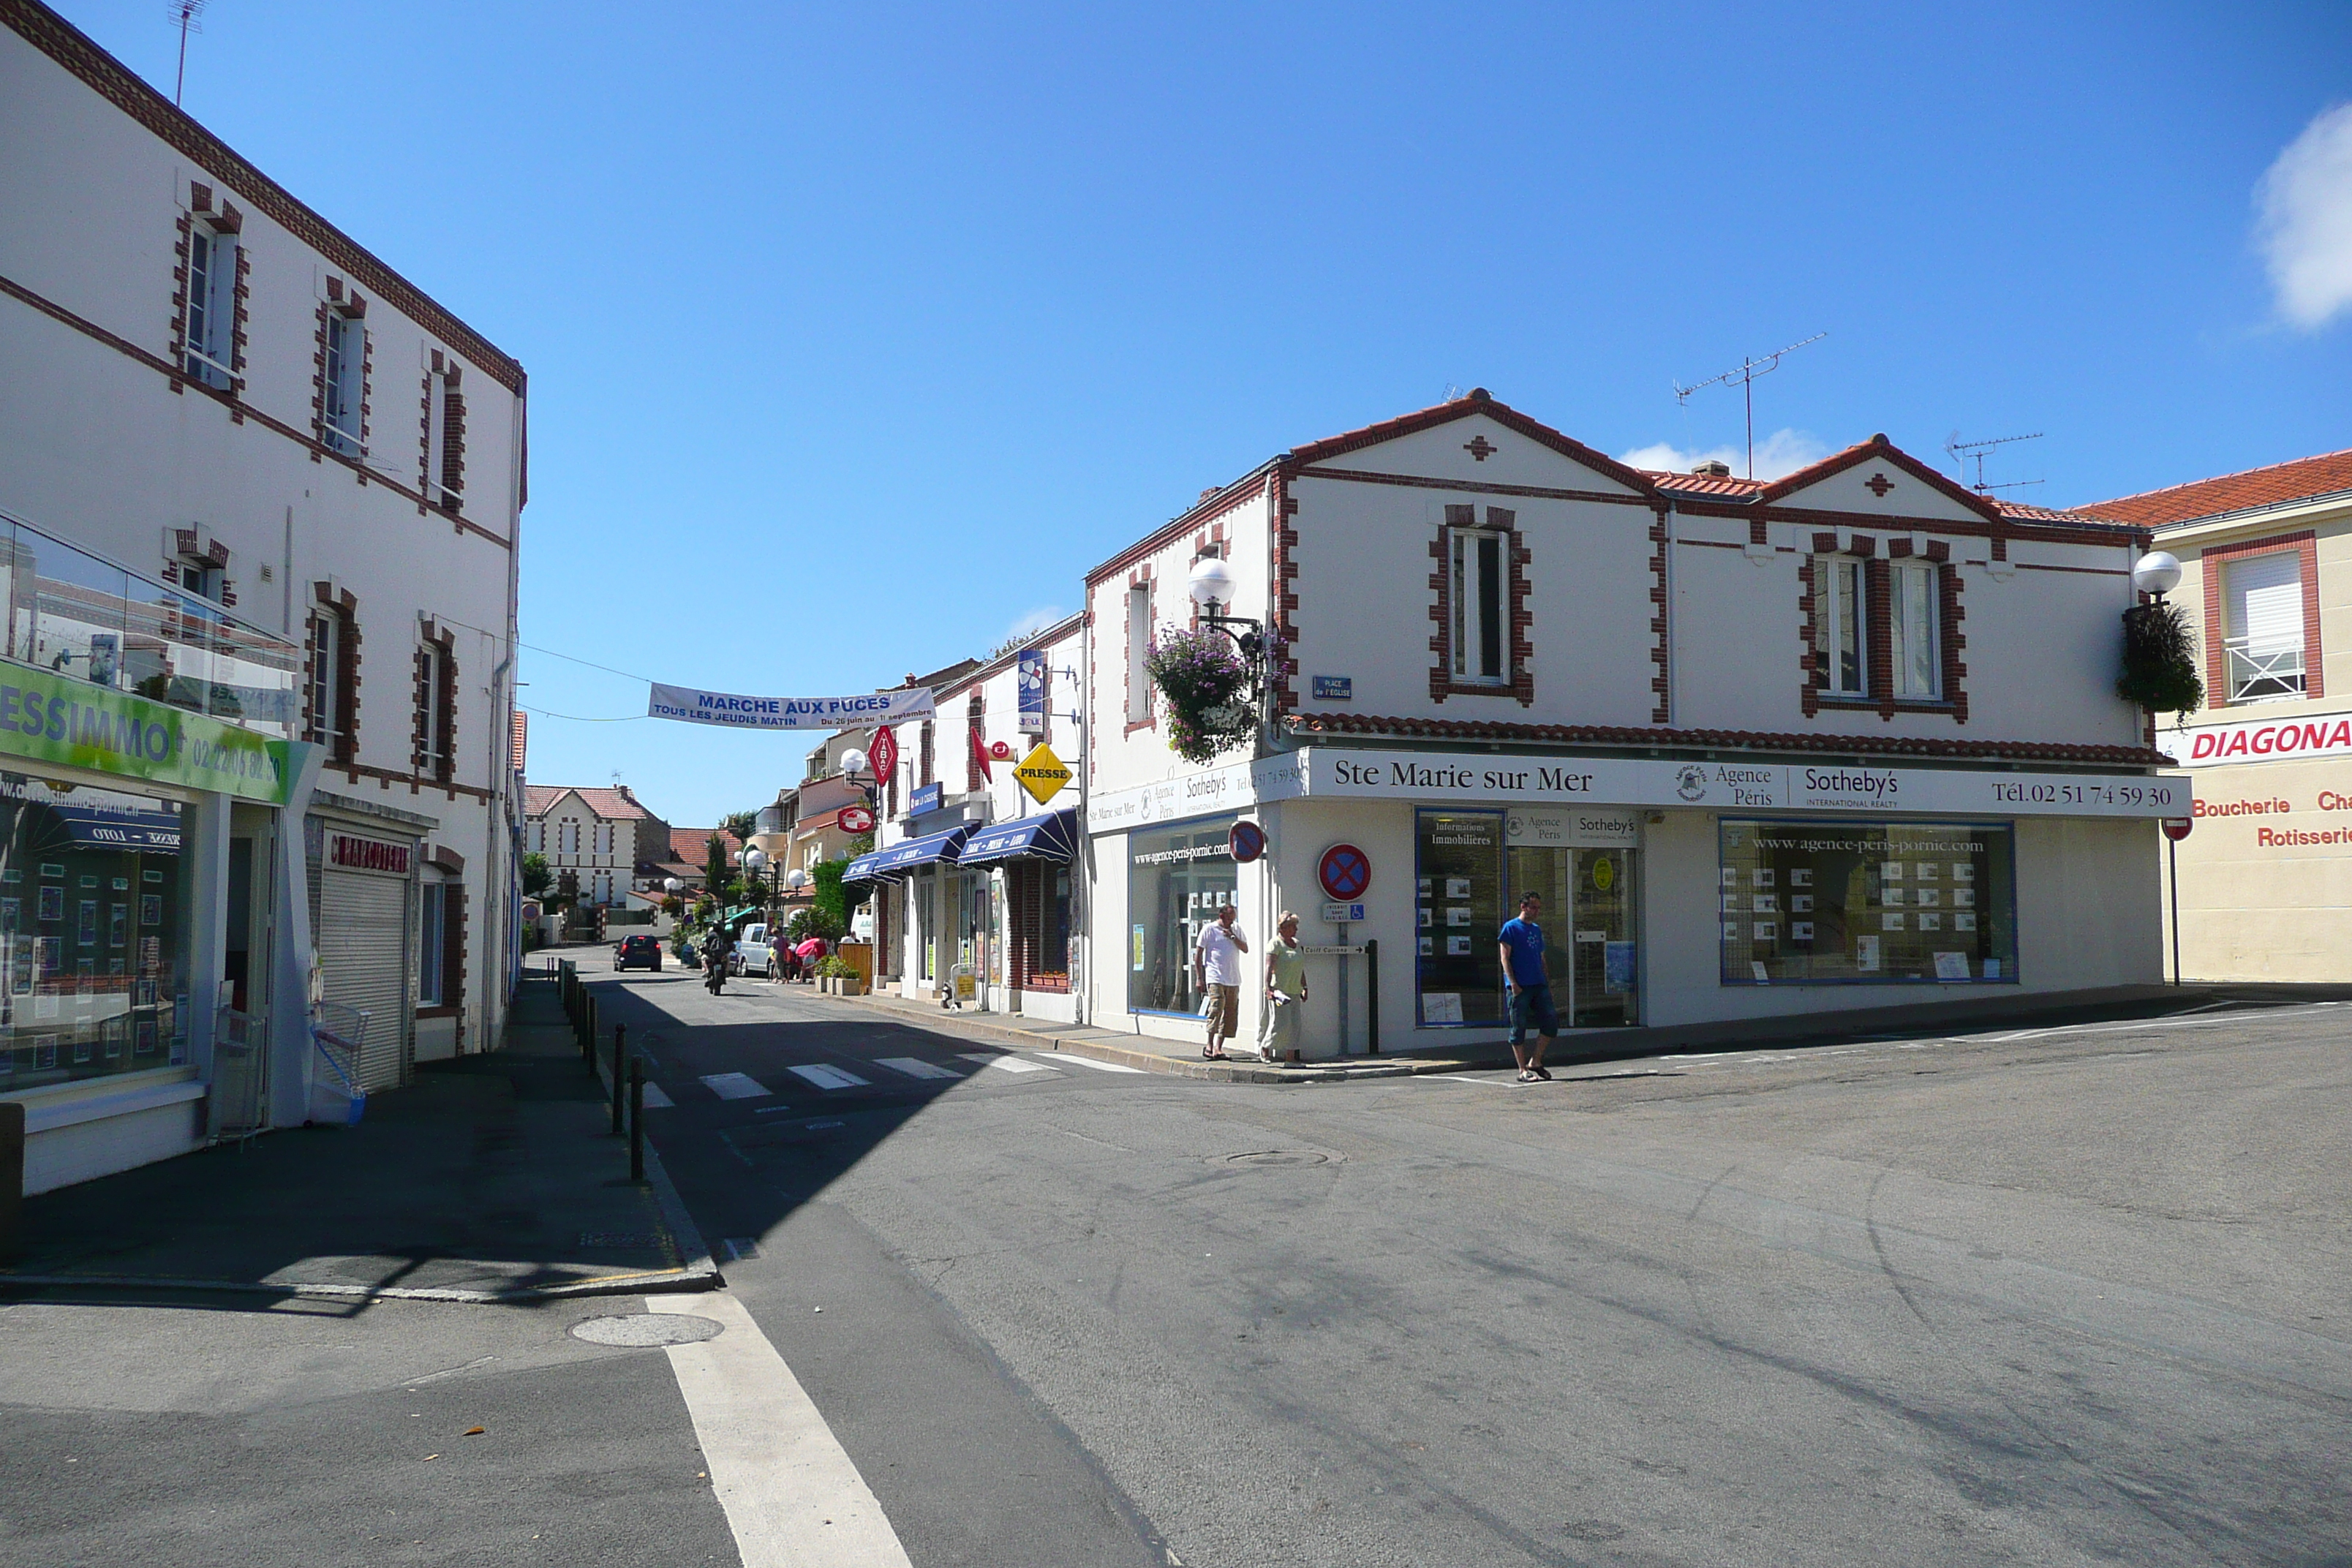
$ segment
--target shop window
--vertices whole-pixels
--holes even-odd
[[[68,786],[16,774],[0,774],[0,1093],[188,1063],[188,921],[181,873],[182,807],[175,802],[87,786]]]
[[[1725,820],[1720,823],[1719,896],[1724,984],[2017,982],[2012,825]]]
[[[1505,816],[1501,811],[1416,811],[1416,988],[1421,1026],[1496,1026],[1506,1018],[1497,937],[1505,919]]]
[[[1071,877],[1069,866],[1044,861],[1014,861],[1008,869],[1015,927],[1014,983],[1026,988],[1051,991],[1067,990],[1070,935]]]
[[[1937,615],[1939,569],[1933,563],[1916,562],[1895,563],[1891,568],[1890,651],[1895,692],[1898,697],[1931,700],[1939,695]]]
[[[1129,836],[1129,1006],[1138,1012],[1195,1014],[1202,998],[1196,985],[1192,957],[1201,929],[1215,921],[1219,906],[1236,898],[1238,879],[1228,841],[1231,817],[1159,832],[1139,832]]]
[[[1814,558],[1816,667],[1822,689],[1831,694],[1860,699],[1867,695],[1866,644],[1863,562],[1852,556],[1824,555]]]

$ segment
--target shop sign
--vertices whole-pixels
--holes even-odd
[[[1639,812],[1628,810],[1528,807],[1511,810],[1506,820],[1506,841],[1510,847],[1551,847],[1635,848],[1639,838]]]
[[[78,679],[56,676],[9,661],[0,661],[0,753],[283,805],[290,786],[288,743],[237,726]]]
[[[896,772],[898,758],[895,731],[886,725],[875,731],[869,748],[869,767],[877,780],[886,782],[891,780]]]
[[[1016,783],[1041,805],[1048,804],[1073,778],[1073,772],[1049,746],[1041,742],[1012,772]]]
[[[1016,685],[1019,733],[1042,735],[1046,731],[1046,657],[1043,649],[1023,648],[1016,657]]]
[[[842,807],[836,814],[836,824],[840,830],[854,835],[862,835],[875,831],[875,816],[871,809],[861,805],[852,805]]]
[[[2307,720],[2283,719],[2234,723],[2159,732],[2158,745],[2179,764],[2190,767],[2308,756],[2339,758],[2352,755],[2352,716],[2327,715]]]
[[[1092,795],[1087,805],[1087,823],[1089,833],[1121,832],[1132,827],[1227,813],[1255,803],[1292,798],[1304,793],[1303,752],[1293,752]]]
[[[2186,780],[2178,776],[2008,773],[1846,764],[1791,764],[1335,750],[1318,747],[1297,752],[1308,797],[1382,798],[1491,805],[1594,805],[1704,808],[2022,815],[2145,818],[2180,815],[2191,799]]]
[[[914,789],[909,795],[908,816],[918,816],[940,809],[943,799],[943,783],[935,782]]]
[[[409,845],[344,834],[333,834],[330,839],[330,863],[340,868],[404,877],[409,874],[412,850]]]

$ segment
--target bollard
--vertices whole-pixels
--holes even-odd
[[[638,1183],[644,1182],[644,1073],[642,1058],[632,1060],[630,1064],[630,1134],[631,1181]]]
[[[624,1131],[624,1073],[625,1025],[615,1025],[612,1060],[613,1069],[611,1115],[613,1134],[619,1135]]]
[[[1379,1021],[1378,938],[1368,938],[1363,943],[1367,967],[1368,1009],[1368,1037],[1367,1055],[1381,1055],[1381,1041]]]
[[[22,1205],[26,1117],[26,1106],[19,1100],[0,1101],[0,1260],[15,1258],[22,1248]]]

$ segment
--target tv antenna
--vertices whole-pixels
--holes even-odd
[[[1956,428],[1946,441],[1944,449],[1955,460],[1962,482],[1968,482],[1967,465],[1971,457],[1976,462],[1976,479],[1971,488],[1979,494],[1989,494],[1998,490],[2025,487],[2044,482],[2042,479],[1990,485],[1985,481],[1984,466],[1986,455],[1994,448],[2014,443],[2042,438],[2044,433],[2034,433],[1969,442],[1960,440],[1960,434]]]
[[[169,0],[167,6],[167,19],[180,30],[180,38],[177,76],[175,79],[174,108],[181,106],[184,90],[188,33],[202,31],[201,17],[208,0]]]
[[[1759,358],[1743,357],[1742,366],[1715,377],[1686,386],[1677,382],[1672,383],[1679,403],[1685,405],[1691,394],[1715,384],[1737,384],[1742,387],[1746,409],[1747,440],[1747,479],[1754,479],[1753,403],[1752,384],[1755,379],[1778,368],[1780,361],[1788,353],[1826,337],[1826,331]]]

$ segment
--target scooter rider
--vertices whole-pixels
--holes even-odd
[[[722,994],[725,979],[730,967],[734,944],[731,934],[723,924],[714,927],[703,950],[703,957],[707,987],[713,995]]]

